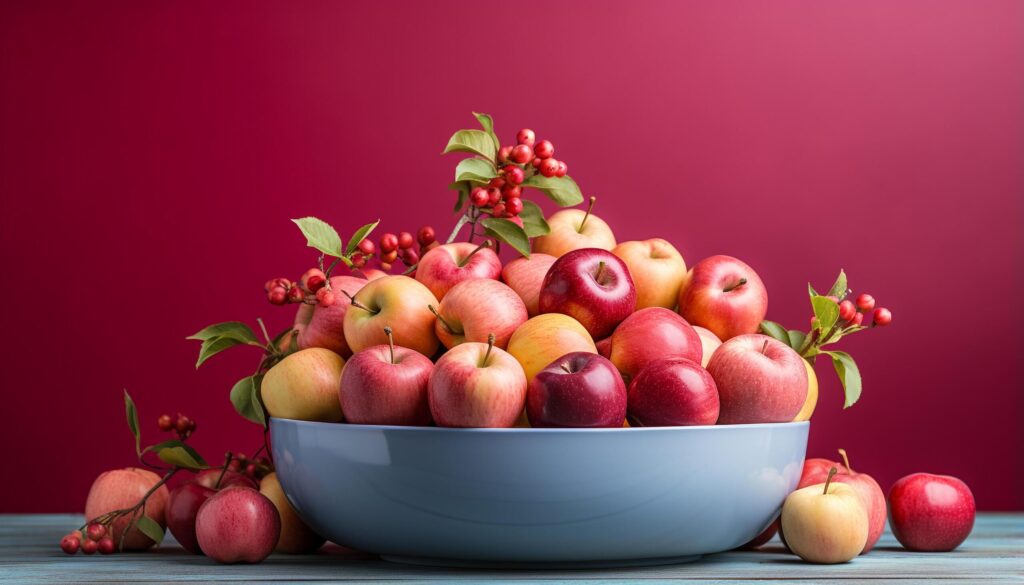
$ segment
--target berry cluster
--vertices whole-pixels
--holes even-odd
[[[386,233],[382,235],[379,241],[380,254],[379,259],[382,271],[390,271],[394,263],[400,259],[403,264],[408,267],[416,266],[421,256],[431,249],[440,245],[437,241],[434,228],[428,225],[420,228],[415,238],[410,232],[400,232],[397,236],[393,233]],[[372,249],[373,243],[364,239],[364,243],[369,243]],[[418,252],[415,246],[418,242],[419,246]]]
[[[872,295],[864,293],[857,296],[854,301],[847,299],[841,301],[836,297],[832,296],[828,297],[839,305],[839,318],[849,326],[861,326],[865,315],[872,312],[872,320],[871,327],[881,327],[889,325],[892,320],[892,315],[889,309],[882,307],[875,308],[876,302]]]
[[[108,523],[91,522],[85,528],[85,534],[80,530],[73,531],[62,538],[60,544],[61,550],[70,556],[80,551],[84,554],[91,555],[97,552],[106,555],[114,553],[116,548]]]
[[[536,143],[535,132],[530,129],[521,129],[517,135],[517,146],[503,146],[497,154],[498,162],[504,165],[500,170],[500,176],[493,179],[484,187],[476,187],[470,193],[470,202],[475,206],[484,210],[494,217],[510,218],[518,216],[523,211],[522,192],[522,185],[531,175],[540,174],[545,177],[564,177],[567,173],[567,164],[554,158],[554,145],[546,139]]]
[[[177,413],[175,417],[165,414],[158,417],[157,422],[158,427],[161,431],[168,432],[176,432],[180,439],[184,440],[190,436],[195,430],[197,425],[195,421],[184,415]]]
[[[256,479],[257,481],[274,470],[272,462],[266,457],[262,456],[254,458],[249,458],[243,453],[229,453],[227,455],[227,471],[242,473],[249,477]]]

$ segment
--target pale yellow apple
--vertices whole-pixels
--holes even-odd
[[[692,325],[693,329],[697,332],[702,344],[702,354],[701,365],[706,368],[715,350],[722,345],[722,341],[713,332],[706,328],[700,326]]]
[[[675,308],[678,302],[679,291],[687,272],[687,268],[684,259],[672,244],[660,237],[641,241],[629,241],[618,244],[611,252],[617,256],[626,264],[635,286],[637,294],[636,310],[651,307],[662,307],[671,310]]]
[[[275,473],[271,472],[260,480],[259,491],[273,503],[279,512],[281,523],[281,531],[275,551],[280,553],[291,554],[300,554],[313,552],[325,543],[325,539],[317,534],[305,524],[289,502]]]
[[[548,313],[531,318],[518,328],[509,341],[507,350],[520,364],[525,372],[527,381],[531,381],[536,374],[560,357],[571,352],[584,352],[597,353],[595,344],[589,333],[578,321],[566,315],[555,313]]]
[[[857,491],[849,485],[833,481],[817,484],[794,491],[785,500],[781,516],[781,525],[787,546],[802,559],[809,562],[830,564],[847,562],[861,554],[867,540],[869,524],[868,516]],[[828,479],[834,474],[834,468]]]
[[[394,275],[372,280],[356,293],[344,317],[343,329],[346,340],[353,353],[377,345],[387,345],[389,341],[384,329],[391,326],[395,345],[409,348],[429,357],[437,351],[439,344],[435,331],[436,318],[428,306],[439,306],[438,298],[422,283],[405,275]]]
[[[796,421],[805,421],[810,419],[816,406],[818,395],[818,383],[815,372],[812,365],[805,358],[804,363],[807,370],[808,380],[808,386],[807,397],[800,411],[793,420]]]
[[[290,355],[270,369],[263,378],[261,392],[266,411],[273,417],[322,422],[341,422],[342,416],[339,395],[341,374],[346,360],[334,352],[324,348],[309,348]]]
[[[546,219],[550,227],[550,234],[536,237],[533,242],[532,251],[558,257],[576,249],[589,248],[598,248],[611,251],[617,244],[613,233],[607,223],[595,215],[580,209],[564,209],[553,214]]]

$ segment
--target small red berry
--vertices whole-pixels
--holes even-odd
[[[336,299],[336,295],[331,290],[326,288],[322,288],[317,292],[316,297],[318,304],[319,304],[325,307],[330,307],[335,303]]]
[[[522,192],[522,188],[517,185],[506,185],[502,190],[502,195],[504,199],[508,199],[521,197]]]
[[[107,531],[106,527],[101,524],[93,522],[88,525],[86,529],[86,534],[88,538],[92,540],[97,541],[104,537],[106,535]]]
[[[249,463],[245,469],[245,474],[251,477],[255,476],[258,470],[258,466],[253,463]]]
[[[175,423],[175,429],[180,433],[185,433],[189,431],[191,420],[186,416],[179,415],[179,416]]]
[[[398,254],[397,250],[392,250],[388,252],[381,255],[380,258],[381,263],[393,263],[397,258]]]
[[[877,308],[873,314],[873,325],[880,327],[889,325],[892,320],[891,312],[886,308]]]
[[[326,276],[324,272],[318,268],[311,268],[303,273],[299,280],[300,286],[310,292],[315,292],[315,288],[313,288],[313,283],[316,282],[322,283],[326,281]]]
[[[196,428],[197,428],[197,424],[195,420],[191,420],[189,425],[189,429],[188,431],[190,434],[195,432]]]
[[[301,288],[297,287],[293,287],[288,291],[287,296],[288,301],[294,303],[299,303],[303,301],[305,297],[305,293]]]
[[[505,179],[499,176],[494,178],[490,180],[486,187],[502,188],[505,183]]]
[[[524,181],[525,177],[523,170],[516,166],[510,165],[503,168],[503,172],[508,183],[512,185],[519,185]]]
[[[481,187],[476,187],[470,193],[470,200],[473,205],[479,207],[487,205],[488,201],[488,190]]]
[[[487,190],[488,196],[488,204],[493,206],[499,202],[501,198],[501,191],[496,188],[490,188]]]
[[[113,538],[109,537],[105,537],[98,541],[98,550],[100,554],[107,555],[115,553],[115,544]]]
[[[70,534],[65,536],[64,536],[60,542],[60,547],[64,553],[72,555],[78,552],[81,543],[80,539],[76,536]]]
[[[558,169],[556,172],[556,177],[565,177],[567,174],[567,165],[564,161],[559,161],[558,165]]]
[[[284,305],[287,300],[287,292],[282,288],[279,287],[274,289],[268,293],[268,299],[271,304],[278,305]]]
[[[535,154],[538,158],[545,159],[552,157],[554,152],[553,144],[547,140],[543,140],[534,145],[534,150]]]
[[[159,417],[157,421],[158,428],[162,431],[169,431],[174,427],[173,421],[169,415],[165,414]]]
[[[528,145],[524,144],[520,144],[514,147],[509,157],[510,161],[520,164],[525,164],[533,158],[532,148]]]
[[[851,321],[857,313],[856,309],[853,303],[848,300],[843,300],[839,305],[839,315],[841,320],[846,321]]]
[[[369,238],[363,240],[358,244],[358,248],[361,253],[367,256],[371,256],[375,253],[375,248],[374,244]]]
[[[508,161],[510,155],[513,148],[512,146],[504,146],[499,149],[497,156],[498,161],[503,163]]]
[[[380,264],[380,269],[385,272],[390,272],[392,269],[392,263],[390,262],[383,262],[383,260]]]
[[[495,217],[502,217],[505,212],[505,204],[500,202],[492,206],[492,215]]]
[[[98,544],[96,541],[85,539],[87,540],[82,541],[80,547],[83,554],[90,555],[96,553],[98,549]]]
[[[865,293],[860,295],[856,299],[856,305],[858,309],[862,312],[869,312],[874,308],[875,304],[875,299],[870,295]]]
[[[418,253],[414,250],[410,248],[402,251],[401,258],[403,263],[408,266],[412,266],[418,263],[419,257]]]
[[[422,226],[417,235],[417,240],[421,246],[426,246],[435,241],[436,237],[435,230],[430,226]]]
[[[506,213],[512,216],[516,216],[523,211],[523,203],[520,198],[516,197],[505,200],[505,209]]]
[[[241,469],[241,463],[238,459],[233,459],[228,465],[228,470],[236,472]]]
[[[415,241],[411,233],[407,232],[401,232],[398,237],[398,247],[403,250],[410,249],[414,245]]]
[[[861,313],[857,313],[850,322],[850,325],[857,326],[861,325],[861,324],[863,320],[863,314]]]
[[[398,237],[392,233],[384,233],[379,241],[379,245],[383,253],[384,252],[389,252],[398,249]]]
[[[353,267],[358,268],[362,268],[366,263],[366,256],[359,252],[357,252],[352,255],[350,259]]]
[[[531,162],[531,165],[535,168],[539,168],[544,159],[539,158],[535,157]]]
[[[533,146],[535,142],[535,133],[533,130],[526,128],[520,130],[517,134],[517,144],[522,145]]]
[[[559,168],[558,161],[552,158],[548,158],[543,161],[538,170],[545,177],[551,177],[555,176]]]

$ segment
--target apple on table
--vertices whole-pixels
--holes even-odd
[[[194,479],[181,484],[170,491],[165,508],[165,518],[168,529],[178,542],[185,550],[194,554],[202,554],[196,534],[196,517],[202,504],[220,490],[233,486],[256,488],[258,484],[253,478],[238,472],[213,468],[199,472]]]
[[[905,548],[912,551],[941,552],[952,551],[965,541],[973,527],[976,510],[975,500],[969,487],[961,480],[953,476],[924,473],[914,473],[897,480],[891,488],[888,496],[890,524],[894,535]]]
[[[91,520],[109,512],[134,506],[151,489],[159,483],[160,477],[151,471],[139,468],[125,468],[103,472],[94,481],[89,491],[85,506],[85,516]],[[111,536],[116,544],[121,542],[122,534],[128,529],[123,541],[125,550],[138,551],[150,548],[156,543],[134,526],[129,529],[129,516],[121,515],[111,525]],[[165,518],[165,508],[169,493],[166,485],[161,485],[148,499],[145,514],[163,529],[166,525]]]
[[[830,564],[846,562],[861,554],[868,536],[868,515],[861,502],[860,496],[852,486],[831,480],[838,470],[832,466],[824,484],[811,485],[792,492],[784,501],[781,517],[781,526],[787,536],[786,541],[790,549],[805,561],[816,563]]]
[[[259,563],[272,553],[277,545],[281,532],[281,516],[272,501],[252,487],[232,486],[219,491],[207,499],[200,507],[196,516],[196,534],[198,543],[203,553],[219,563]]]
[[[850,467],[847,452],[843,449],[838,449],[843,461],[837,462],[822,458],[813,458],[805,461],[798,488],[825,482],[832,467],[838,469],[831,481],[849,485],[856,491],[868,516],[869,524],[868,536],[861,554],[869,552],[879,540],[884,530],[887,513],[885,494],[873,477],[865,473],[856,472]]]

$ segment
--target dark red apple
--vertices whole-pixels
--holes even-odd
[[[890,489],[889,498],[890,525],[894,535],[905,548],[915,551],[941,552],[954,550],[967,538],[973,527],[976,509],[973,493],[964,482],[952,476],[923,473],[914,473],[898,480]]]
[[[697,362],[685,358],[671,357],[657,360],[646,366],[631,382],[628,394],[628,408],[631,426],[669,426],[714,425],[719,416],[719,397],[715,382],[709,373]]]
[[[166,506],[165,515],[168,528],[173,536],[186,551],[195,554],[202,554],[196,535],[196,516],[200,507],[204,503],[218,491],[193,481],[179,485],[171,491]]]
[[[627,404],[627,393],[625,385],[616,368],[607,358],[589,352],[574,352],[563,356],[540,371],[532,380],[527,390],[526,412],[532,427],[621,427],[625,419]]]
[[[540,313],[562,313],[574,318],[581,323],[594,339],[601,339],[612,333],[616,326],[633,313],[637,297],[635,287],[625,263],[610,251],[594,248],[585,248],[566,253],[552,264],[545,277],[539,299]]]

